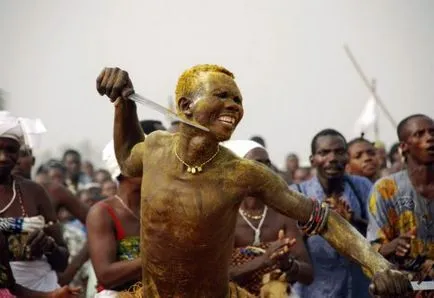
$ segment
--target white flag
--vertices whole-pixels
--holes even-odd
[[[372,96],[366,103],[362,112],[357,120],[355,124],[355,131],[356,135],[360,135],[363,131],[364,132],[374,124],[377,119],[377,113],[376,102],[375,100]]]

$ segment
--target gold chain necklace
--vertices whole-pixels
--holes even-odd
[[[216,151],[208,160],[197,166],[192,166],[186,163],[178,154],[176,148],[178,146],[175,146],[175,152],[174,150],[175,155],[180,162],[184,164],[187,168],[187,172],[193,174],[199,173],[203,171],[203,166],[207,164],[213,160],[217,155],[219,152],[220,148],[219,144]]]

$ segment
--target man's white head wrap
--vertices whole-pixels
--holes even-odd
[[[121,173],[121,171],[115,155],[114,145],[114,141],[112,139],[104,148],[102,154],[102,159],[108,172],[111,174],[112,179],[116,181],[116,179]]]
[[[102,154],[102,159],[108,172],[111,174],[112,179],[116,181],[116,179],[121,173],[121,171],[116,158],[114,148],[114,142],[112,139],[104,148]]]
[[[0,111],[0,137],[13,139],[17,141],[22,145],[26,145],[33,149],[39,146],[40,142],[41,135],[47,131],[45,127],[40,119],[32,119],[17,117],[12,116],[10,112],[6,111]]]
[[[263,146],[256,142],[251,140],[231,140],[223,142],[220,144],[222,145],[230,150],[238,156],[238,157],[243,158],[247,155],[248,152],[256,148],[261,148],[265,150]]]

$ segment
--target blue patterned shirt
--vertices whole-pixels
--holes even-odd
[[[314,279],[312,284],[307,286],[296,283],[294,289],[301,298],[363,298],[370,297],[368,292],[369,282],[368,278],[364,275],[359,265],[353,263],[343,256],[342,256],[324,239],[320,236],[312,236],[307,239],[306,245],[310,255],[314,270]],[[345,175],[345,183],[343,196],[356,216],[367,219],[367,203],[372,184],[369,180],[363,177],[349,175]],[[306,196],[321,201],[326,198],[322,187],[317,177],[315,177],[298,185],[289,186],[296,191],[300,191]]]

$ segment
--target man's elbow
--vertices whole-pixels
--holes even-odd
[[[306,276],[304,281],[303,284],[308,285],[312,284],[314,280],[314,276],[313,267],[310,265],[307,266]]]
[[[97,275],[98,284],[102,286],[102,287],[106,289],[110,289],[113,287],[114,287],[112,278],[110,277],[114,275],[112,274],[102,273],[104,274]]]
[[[300,262],[299,260],[299,272],[297,275],[296,281],[302,284],[307,286],[311,284],[314,280],[314,271],[313,267],[310,263],[304,262]]]
[[[69,253],[65,253],[64,256],[60,257],[51,263],[51,265],[54,271],[59,272],[61,273],[65,271],[68,266],[68,263]]]
[[[115,275],[113,271],[106,269],[108,270],[103,270],[98,270],[101,272],[96,272],[95,271],[99,286],[100,285],[106,289],[110,289],[116,287],[118,284],[119,283],[117,279],[116,281],[116,273]]]

